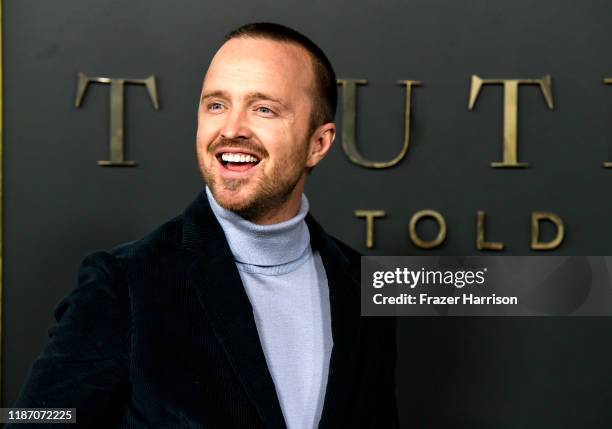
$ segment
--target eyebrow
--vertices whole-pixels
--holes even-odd
[[[279,100],[267,94],[261,92],[253,91],[255,92],[250,92],[245,95],[245,98],[249,101],[268,100],[279,104],[285,108],[285,104]],[[231,98],[227,91],[219,90],[203,93],[201,100],[203,101],[208,99],[217,97],[227,99]]]

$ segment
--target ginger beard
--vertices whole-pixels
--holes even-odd
[[[238,139],[234,140],[221,138],[216,140],[204,148],[202,144],[197,145],[199,167],[204,180],[211,191],[216,201],[224,208],[233,212],[250,221],[256,220],[273,213],[285,204],[294,192],[301,192],[302,189],[296,190],[296,186],[305,178],[309,145],[307,136],[298,144],[291,142],[296,147],[282,159],[271,159],[264,146],[250,140]],[[243,149],[257,154],[260,158],[259,164],[251,168],[260,169],[249,178],[231,179],[223,177],[216,172],[222,167],[214,152],[220,147],[227,148]],[[268,173],[264,167],[266,163],[270,163],[270,169]]]

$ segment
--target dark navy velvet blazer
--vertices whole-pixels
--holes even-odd
[[[140,240],[122,245],[107,252],[96,252],[86,257],[80,268],[78,286],[55,308],[56,323],[49,330],[49,340],[41,355],[36,359],[14,407],[76,407],[76,424],[65,425],[71,428],[286,428],[285,423],[259,339],[251,307],[223,232],[210,208],[204,191],[182,214]],[[328,277],[333,345],[323,410],[319,428],[398,428],[395,398],[395,324],[392,318],[360,317],[360,258],[358,253],[328,235],[309,214],[306,220],[310,232],[312,248],[319,250]]]

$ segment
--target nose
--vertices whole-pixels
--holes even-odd
[[[248,139],[252,137],[252,132],[248,123],[248,119],[246,113],[241,109],[233,109],[226,115],[226,119],[221,130],[221,137],[228,139],[236,139],[243,138]]]

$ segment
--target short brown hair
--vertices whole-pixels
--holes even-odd
[[[302,34],[288,27],[276,23],[260,22],[246,24],[230,32],[225,39],[227,41],[235,38],[248,37],[268,39],[281,42],[293,43],[304,48],[311,56],[315,80],[315,95],[312,106],[310,132],[311,133],[319,126],[334,120],[337,104],[337,86],[335,73],[330,62],[322,50],[312,41]]]

